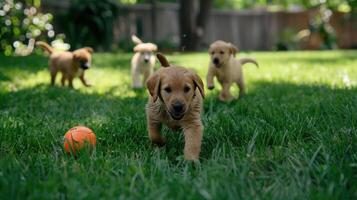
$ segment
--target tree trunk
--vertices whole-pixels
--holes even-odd
[[[180,24],[180,30],[181,46],[181,50],[188,50],[192,49],[193,40],[192,35],[194,26],[193,13],[194,12],[193,5],[193,0],[180,0],[180,10],[179,14]]]
[[[197,16],[196,24],[198,29],[200,29],[205,30],[206,26],[209,16],[212,5],[212,0],[200,0],[200,10]]]
[[[194,7],[195,1],[197,2],[197,0],[180,0],[180,26],[181,50],[185,50],[192,51],[199,50],[200,45],[204,34],[206,24],[208,20],[209,15],[212,5],[212,0],[199,0],[199,9],[197,13]]]

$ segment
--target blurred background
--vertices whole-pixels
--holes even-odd
[[[211,42],[219,39],[231,42],[237,45],[240,50],[249,51],[294,50],[347,49],[357,48],[357,0],[352,0],[0,0],[0,51],[8,55],[27,55],[32,51],[34,42],[40,40],[47,41],[57,48],[62,49],[74,49],[89,45],[99,51],[115,51],[120,50],[131,51],[133,45],[129,36],[135,34],[144,41],[157,43],[161,51],[196,51],[205,50]]]

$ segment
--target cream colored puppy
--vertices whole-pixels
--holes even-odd
[[[153,54],[156,50],[157,52],[157,47],[155,44],[151,43],[144,43],[138,38],[134,35],[133,34],[132,39],[132,40],[136,45],[133,49],[135,53],[131,61],[132,88],[142,88],[147,79],[153,72],[155,64],[155,57]],[[144,76],[142,80],[140,80],[140,75]]]
[[[207,81],[207,86],[211,91],[214,87],[214,82],[213,80],[215,76],[222,87],[222,91],[220,92],[219,99],[222,101],[232,101],[233,97],[230,92],[230,88],[232,84],[236,83],[239,88],[239,97],[243,97],[245,94],[245,86],[243,74],[242,67],[245,63],[252,63],[258,66],[257,62],[254,59],[248,58],[235,59],[235,55],[238,50],[233,44],[218,40],[210,45],[209,51],[211,58],[207,75],[206,77]]]
[[[201,143],[203,132],[203,127],[201,119],[202,103],[204,96],[204,87],[201,78],[194,72],[183,67],[177,66],[171,66],[164,56],[161,54],[157,54],[158,59],[163,67],[156,71],[148,80],[146,84],[148,90],[150,94],[149,100],[146,109],[148,132],[151,141],[161,146],[165,144],[165,139],[160,133],[161,126],[163,124],[174,130],[182,130],[184,134],[185,139],[184,156],[186,160],[198,160],[201,148]]]

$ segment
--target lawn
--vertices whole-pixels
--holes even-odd
[[[204,104],[203,124],[205,128],[200,164],[187,163],[183,159],[183,135],[164,128],[168,143],[164,148],[157,148],[151,145],[147,135],[144,109],[148,93],[144,90],[132,91],[130,85],[130,54],[95,54],[93,68],[87,72],[88,79],[94,86],[90,88],[83,87],[78,79],[74,83],[75,90],[58,86],[50,88],[47,58],[42,56],[16,57],[0,56],[0,199],[100,199],[311,199],[357,199],[357,51],[329,51],[325,52],[289,52],[285,53],[247,52],[239,54],[255,57],[261,65],[259,69],[249,64],[244,67],[247,84],[247,95],[244,99],[222,104],[217,99],[219,85],[212,91],[208,91]],[[96,133],[98,141],[96,150],[92,156],[83,155],[75,159],[66,155],[63,150],[63,136],[68,129],[79,124],[88,126]],[[207,53],[175,54],[167,56],[170,61],[196,70],[204,78],[209,60]],[[235,87],[232,93],[239,94]]]

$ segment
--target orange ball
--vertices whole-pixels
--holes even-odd
[[[77,126],[72,128],[65,134],[64,139],[64,150],[68,153],[72,153],[74,156],[76,153],[76,151],[78,151],[84,147],[88,145],[91,151],[95,146],[96,144],[96,137],[92,130],[84,126]]]

